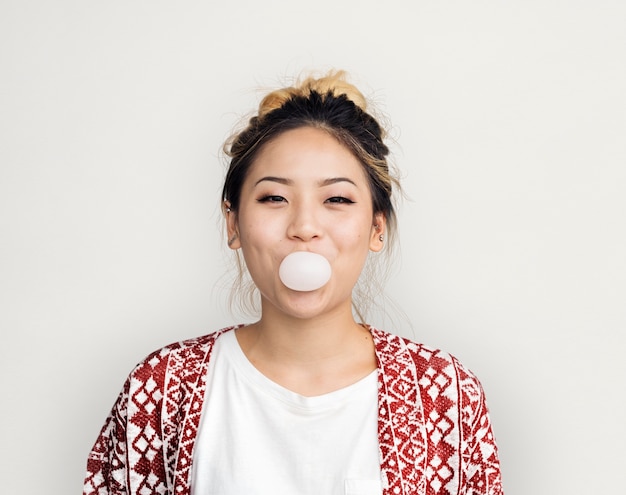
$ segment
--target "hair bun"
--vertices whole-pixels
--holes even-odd
[[[336,97],[344,95],[363,111],[367,111],[367,102],[363,94],[352,84],[347,81],[347,75],[345,71],[339,70],[334,70],[329,72],[324,76],[318,78],[310,76],[292,86],[276,90],[271,92],[264,97],[259,106],[258,115],[261,118],[274,110],[282,107],[286,102],[295,97],[308,97],[312,91],[324,96],[329,93]]]

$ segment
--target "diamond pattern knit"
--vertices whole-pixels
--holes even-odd
[[[450,355],[371,327],[378,363],[379,449],[384,495],[501,495],[502,491],[497,450],[482,389],[476,377]],[[191,464],[205,393],[207,368],[214,342],[223,333],[237,327],[230,327],[208,335],[173,344],[151,354],[134,369],[127,380],[88,458],[84,495],[190,495]]]

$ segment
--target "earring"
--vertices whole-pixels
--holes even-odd
[[[382,242],[383,242],[384,238],[383,234],[380,234],[379,237],[379,241]]]

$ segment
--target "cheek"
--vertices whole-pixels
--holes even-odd
[[[252,261],[252,257],[258,259],[262,257],[266,258],[271,255],[274,250],[273,248],[276,243],[277,236],[275,227],[271,222],[258,220],[258,219],[240,222],[240,235],[241,245],[244,256]]]
[[[336,239],[343,244],[349,244],[358,245],[368,241],[372,226],[371,218],[360,218],[347,219],[347,221],[337,222],[334,223],[334,234]]]
[[[245,207],[240,210],[238,221],[238,228],[241,239],[253,240],[263,234],[263,227],[266,223],[263,219],[259,219],[246,208]]]
[[[240,235],[243,251],[253,251],[256,247],[260,247],[264,245],[267,232],[258,226],[252,225],[247,225],[242,227],[240,231]]]

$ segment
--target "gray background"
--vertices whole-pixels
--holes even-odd
[[[173,341],[205,333],[242,319],[227,312],[222,278],[225,254],[217,210],[223,165],[219,157],[220,144],[266,89],[305,69],[343,67],[391,119],[394,154],[408,198],[400,208],[401,257],[388,285],[390,316],[374,315],[371,322],[454,353],[482,378],[494,420],[507,495],[619,493],[626,464],[624,331],[626,324],[626,199],[626,4],[620,1],[317,1],[80,1],[0,1],[0,391],[0,475],[3,495],[79,493],[86,455],[130,368],[151,350]]]

